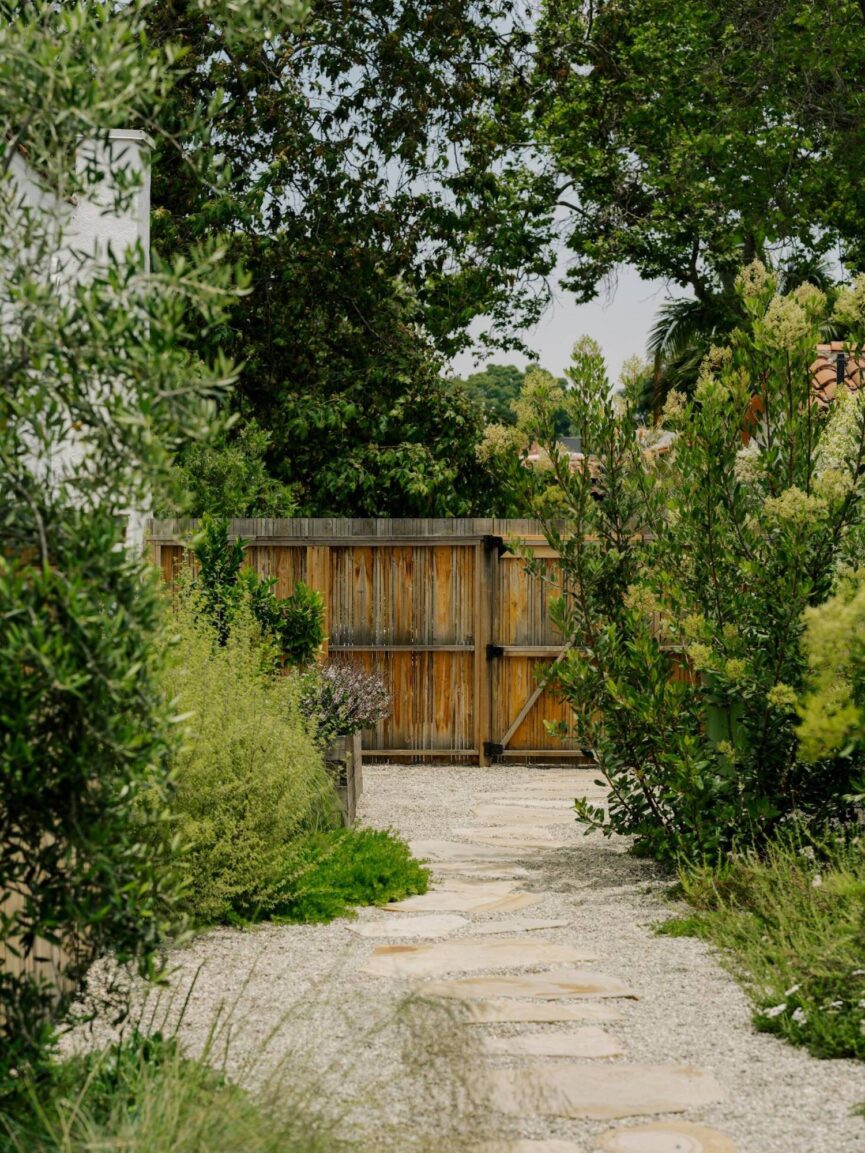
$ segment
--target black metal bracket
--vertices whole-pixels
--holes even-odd
[[[490,660],[504,656],[504,647],[500,645],[492,643],[488,643],[486,647],[486,655],[488,660]]]
[[[482,539],[485,550],[488,552],[495,550],[500,557],[510,551],[508,546],[502,537],[491,534],[486,534]]]
[[[483,744],[483,748],[484,756],[488,758],[496,756],[502,756],[504,752],[504,746],[500,743],[485,741]]]

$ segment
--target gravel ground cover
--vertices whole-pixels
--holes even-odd
[[[603,1027],[626,1055],[585,1061],[592,1068],[608,1063],[693,1066],[721,1084],[722,1097],[676,1118],[722,1131],[732,1137],[737,1153],[864,1153],[865,1120],[851,1112],[865,1097],[865,1072],[853,1061],[822,1062],[752,1028],[748,1001],[702,941],[653,936],[651,925],[677,912],[660,898],[667,880],[653,864],[629,856],[626,841],[584,834],[576,824],[543,825],[553,836],[554,847],[515,847],[508,856],[520,869],[507,871],[497,849],[489,853],[489,876],[501,869],[515,887],[542,898],[525,912],[461,912],[446,935],[426,939],[361,937],[343,920],[324,926],[273,926],[209,931],[173,954],[172,991],[149,1001],[172,1022],[182,1014],[181,1035],[191,1051],[202,1048],[215,1020],[231,1021],[226,1067],[252,1085],[283,1066],[308,1103],[316,1101],[345,1128],[387,1150],[456,1150],[477,1147],[495,1137],[567,1141],[575,1153],[596,1153],[611,1121],[529,1116],[502,1118],[491,1113],[478,1086],[481,1069],[522,1069],[530,1059],[490,1040],[537,1032],[572,1034],[586,1021],[532,1022],[465,1024],[467,1012],[459,1001],[416,999],[423,980],[364,972],[376,948],[411,949],[419,945],[485,935],[497,922],[564,921],[521,935],[598,955],[592,968],[624,983],[639,998],[604,1001]],[[572,794],[598,793],[587,771],[505,767],[364,766],[365,788],[359,819],[366,825],[395,828],[412,842],[471,841],[453,830],[495,823],[495,805],[556,809]],[[467,883],[447,862],[437,877],[442,888]],[[398,915],[379,909],[360,910],[360,924]],[[655,1118],[636,1117],[615,1124],[636,1129]],[[530,965],[531,969],[555,972],[556,965]],[[502,974],[528,971],[521,967],[494,971]],[[645,1145],[664,1153],[673,1145]]]

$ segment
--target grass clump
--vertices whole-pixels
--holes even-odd
[[[355,906],[384,904],[427,891],[430,875],[428,870],[412,857],[408,845],[391,832],[371,829],[340,829],[309,836],[299,843],[282,882],[280,898],[272,915],[274,920],[286,922],[325,922],[350,913]]]
[[[670,936],[696,935],[722,948],[728,966],[756,1003],[754,1019],[757,1029],[779,1035],[822,1058],[865,1058],[865,853],[861,842],[824,847],[819,855],[811,848],[774,844],[762,858],[753,853],[736,857],[719,869],[699,868],[681,874],[682,890],[696,913],[664,924],[658,931]]]
[[[272,1092],[257,1099],[203,1060],[185,1059],[176,1041],[155,1035],[148,1038],[136,1033],[125,1041],[97,1053],[52,1064],[40,1080],[24,1084],[16,1095],[0,1101],[0,1150],[9,1153],[187,1153],[337,1153],[346,1148],[320,1120]]]
[[[196,922],[206,924],[247,916],[253,910],[264,916],[277,902],[281,878],[299,840],[310,832],[333,827],[338,821],[334,789],[299,705],[299,677],[275,673],[275,655],[248,607],[237,607],[230,632],[221,645],[194,592],[180,589],[173,604],[173,622],[177,638],[163,676],[163,687],[183,721],[185,740],[175,762],[168,829],[183,849],[179,858],[184,877],[186,910]]]

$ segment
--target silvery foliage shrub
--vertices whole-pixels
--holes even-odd
[[[748,321],[705,361],[693,397],[672,393],[659,430],[673,434],[659,453],[637,439],[634,413],[614,403],[599,350],[589,341],[577,346],[564,401],[581,433],[586,459],[574,472],[556,444],[552,404],[537,396],[531,433],[548,449],[557,484],[538,507],[550,541],[562,554],[563,594],[554,607],[554,619],[573,647],[556,668],[557,685],[573,709],[575,734],[593,753],[610,786],[609,813],[587,803],[579,807],[581,817],[603,829],[635,835],[641,849],[664,859],[711,858],[735,845],[761,845],[791,818],[816,822],[848,818],[858,770],[855,759],[827,755],[818,761],[802,760],[797,731],[797,702],[806,684],[805,613],[831,596],[860,539],[865,491],[865,404],[857,398],[835,402],[828,412],[813,402],[811,366],[827,320],[845,326],[851,356],[860,355],[865,343],[865,278],[841,295],[832,316],[826,297],[810,284],[782,297],[770,272],[758,263],[743,271],[737,283]]]
[[[392,700],[381,678],[343,664],[330,664],[305,675],[302,697],[302,707],[307,717],[315,723],[318,740],[326,746],[336,737],[350,735],[373,726],[389,714]]]
[[[144,563],[125,549],[122,511],[141,507],[164,486],[173,449],[188,437],[207,435],[216,399],[233,379],[231,364],[197,362],[188,355],[191,333],[218,329],[235,297],[240,281],[212,247],[144,272],[144,252],[84,252],[75,217],[95,199],[103,213],[127,211],[142,182],[107,131],[131,125],[149,127],[166,96],[171,50],[147,46],[138,4],[35,3],[5,6],[0,29],[0,288],[0,697],[0,894],[0,950],[15,953],[21,963],[0,968],[0,1094],[10,1072],[38,1060],[91,961],[107,952],[152,976],[160,942],[177,919],[171,843],[155,853],[147,843],[148,822],[161,820],[162,805],[147,810],[142,797],[165,791],[173,749],[170,706],[158,690],[160,598]],[[62,944],[59,996],[43,958],[52,944]]]

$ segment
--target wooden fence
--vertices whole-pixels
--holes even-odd
[[[275,577],[277,595],[288,596],[299,579],[321,592],[325,600],[328,656],[379,674],[387,685],[394,703],[391,715],[363,738],[367,758],[475,761],[482,765],[501,760],[543,761],[582,760],[574,741],[551,738],[543,722],[568,720],[569,710],[551,689],[542,688],[538,678],[562,652],[562,643],[549,620],[549,602],[560,586],[559,562],[534,521],[489,519],[375,520],[314,518],[282,520],[234,520],[230,534],[246,539],[249,563],[262,575]],[[196,522],[159,520],[149,523],[148,533],[153,559],[169,582],[174,577]],[[507,548],[515,539],[530,544],[547,570],[545,580],[528,575],[524,560]]]

